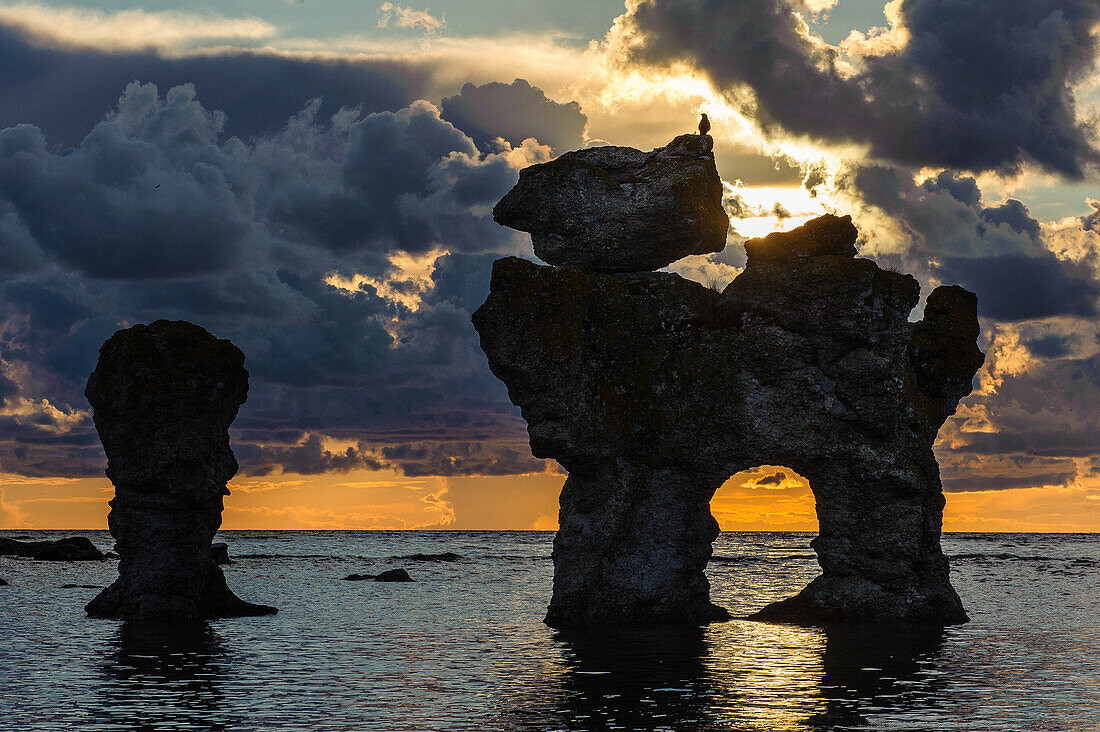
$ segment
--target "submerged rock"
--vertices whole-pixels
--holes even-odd
[[[0,538],[0,555],[15,556],[52,561],[101,561],[105,559],[105,555],[98,550],[87,537],[68,537],[63,539],[48,541],[31,541],[27,542],[4,538]]]
[[[0,578],[0,586],[5,586],[9,584],[2,578]]]
[[[948,577],[948,563],[939,546],[944,496],[932,447],[937,431],[967,393],[984,356],[974,343],[979,333],[975,295],[953,286],[932,292],[923,322],[907,322],[920,291],[912,276],[881,270],[873,261],[854,258],[854,229],[848,219],[829,216],[751,244],[747,269],[720,293],[670,273],[601,274],[507,258],[495,262],[489,298],[472,318],[492,370],[508,387],[510,398],[523,410],[534,456],[555,459],[570,473],[561,494],[553,596],[545,621],[556,626],[621,621],[695,623],[728,618],[727,612],[711,603],[705,569],[718,528],[708,505],[717,488],[734,473],[764,464],[787,466],[808,479],[816,500],[821,532],[812,544],[824,573],[797,596],[761,609],[758,619],[811,624],[850,621],[964,622],[968,617]]]
[[[377,575],[355,574],[351,574],[343,578],[344,581],[358,581],[371,580],[381,582],[409,582],[414,581],[405,569],[394,569],[385,571]]]
[[[216,563],[219,565],[229,565],[234,563],[230,558],[228,552],[228,544],[219,542],[211,545],[211,555]]]
[[[413,580],[405,569],[391,569],[383,572],[373,578],[373,581],[380,582],[411,582]]]
[[[460,560],[462,556],[453,552],[443,552],[441,553],[417,553],[394,558],[415,561],[439,561],[448,562]]]
[[[686,256],[722,251],[730,221],[722,206],[722,187],[712,154],[697,134],[678,136],[665,147],[646,152],[627,147],[595,147],[567,153],[551,161],[522,169],[518,184],[493,208],[496,222],[531,234],[535,254],[550,264],[601,272],[654,271]]]
[[[220,524],[227,482],[239,468],[229,444],[228,429],[247,395],[248,377],[242,352],[227,340],[219,340],[200,327],[181,321],[159,321],[118,331],[101,347],[97,368],[89,379],[86,394],[93,408],[93,418],[108,459],[106,473],[117,489],[108,519],[120,558],[118,579],[85,607],[90,616],[131,619],[166,618],[177,620],[271,614],[277,609],[245,602],[234,596],[212,555],[211,542]]]

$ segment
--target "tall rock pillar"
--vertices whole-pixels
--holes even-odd
[[[101,347],[98,365],[88,382],[86,395],[93,408],[93,419],[108,459],[106,473],[117,490],[107,519],[120,557],[118,579],[85,607],[91,617],[134,619],[192,619],[275,614],[276,608],[241,601],[227,586],[223,573],[211,555],[211,542],[220,525],[227,482],[239,468],[229,444],[228,430],[247,394],[248,382],[243,353],[227,340],[219,340],[200,327],[184,321],[162,321],[118,331]]]

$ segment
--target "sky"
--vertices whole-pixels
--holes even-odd
[[[728,282],[744,267],[744,239],[791,228],[825,212],[851,214],[860,231],[859,254],[915,275],[926,294],[939,284],[959,284],[978,293],[985,366],[935,444],[947,497],[944,525],[948,531],[1100,531],[1100,6],[1093,0],[626,0],[453,0],[429,3],[268,0],[49,3],[0,1],[0,528],[104,529],[111,488],[83,389],[103,341],[119,328],[161,318],[189,320],[238,345],[246,354],[251,390],[231,433],[242,471],[231,481],[223,528],[357,528],[555,529],[562,472],[555,463],[531,457],[523,421],[487,365],[468,317],[486,297],[491,262],[506,254],[533,258],[529,237],[494,224],[490,211],[524,167],[590,144],[659,147],[709,113],[731,226],[725,251],[675,262],[670,271],[703,282]],[[813,498],[804,479],[782,466],[762,466],[730,478],[711,504],[723,530],[816,530]]]

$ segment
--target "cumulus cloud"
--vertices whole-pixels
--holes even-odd
[[[441,103],[441,116],[471,137],[480,149],[486,150],[495,138],[502,138],[513,145],[520,145],[526,138],[534,138],[560,152],[582,148],[587,119],[577,102],[558,103],[548,98],[543,91],[533,86],[524,79],[516,79],[510,84],[493,82],[480,86],[466,83],[458,95],[444,98]]]
[[[0,469],[30,475],[98,474],[103,462],[81,392],[101,342],[119,327],[160,318],[187,318],[236,343],[245,351],[254,386],[234,430],[245,471],[310,473],[392,465],[414,472],[528,472],[546,467],[522,453],[522,423],[484,362],[468,315],[487,295],[489,263],[499,254],[528,252],[529,240],[491,222],[491,206],[515,183],[520,166],[547,159],[551,150],[535,141],[485,154],[426,101],[371,115],[345,108],[325,119],[315,99],[276,131],[247,141],[225,135],[226,115],[203,105],[190,84],[159,93],[154,85],[132,83],[113,109],[75,148],[59,151],[35,125],[20,125],[0,131],[0,220],[14,242],[0,268],[0,399]]]
[[[943,426],[937,448],[946,489],[954,491],[993,490],[1079,484],[1089,472],[1093,458],[1100,450],[1100,415],[1094,407],[1100,400],[1100,362],[1093,321],[1077,321],[1078,332],[1073,331],[1075,320],[1063,318],[1020,324],[986,324],[986,362],[978,375],[976,391]],[[1089,338],[1080,337],[1082,324]],[[1047,339],[1037,335],[1046,331]]]
[[[812,34],[803,14],[813,8],[800,0],[750,0],[734,3],[715,3],[704,0],[630,0],[607,37],[606,50],[621,68],[652,71],[687,67],[707,79],[724,97],[769,136],[790,135],[810,137],[825,143],[866,145],[873,157],[907,166],[1009,171],[1028,161],[1074,178],[1099,159],[1085,124],[1077,119],[1072,89],[1092,70],[1098,54],[1100,6],[1091,0],[1004,0],[995,4],[961,0],[901,0],[890,5],[894,28],[876,30],[849,54]]]
[[[851,192],[856,199],[879,209],[901,227],[904,256],[912,266],[945,284],[960,284],[977,293],[980,314],[997,320],[1014,321],[1061,315],[1094,317],[1099,290],[1095,271],[1078,262],[1056,256],[1041,227],[1023,203],[1014,199],[986,207],[975,179],[946,170],[917,184],[907,172],[887,166],[851,166],[839,181],[839,188]]]

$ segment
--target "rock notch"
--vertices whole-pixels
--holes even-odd
[[[489,298],[472,317],[491,368],[524,413],[534,456],[555,459],[570,473],[560,497],[560,528],[554,543],[555,585],[546,621],[555,627],[608,622],[696,623],[729,618],[725,610],[711,603],[705,570],[718,529],[708,505],[714,493],[732,474],[764,464],[786,465],[808,479],[815,496],[821,532],[813,542],[823,574],[795,597],[766,606],[754,618],[811,625],[846,621],[955,623],[967,620],[940,546],[943,494],[932,446],[937,431],[971,388],[971,379],[985,358],[974,343],[979,333],[975,295],[955,286],[932,291],[923,321],[907,322],[920,294],[917,280],[855,257],[856,230],[848,217],[824,216],[792,231],[748,242],[748,267],[721,293],[668,273],[607,274],[604,266],[582,269],[538,265],[512,256],[495,262]],[[633,208],[633,231],[655,233],[671,225],[642,206]],[[601,240],[606,230],[591,221],[576,245]],[[504,200],[532,187],[530,175]],[[531,194],[552,200],[555,192],[536,190]]]
[[[646,153],[629,147],[610,146],[589,148],[564,154],[555,160],[523,169],[518,183],[494,208],[494,219],[500,224],[531,233],[535,254],[549,264],[603,272],[652,271],[688,255],[718,252],[724,248],[729,220],[722,206],[722,187],[712,155],[700,135],[688,134],[677,137],[666,146]]]
[[[93,419],[108,459],[106,473],[117,490],[107,519],[120,557],[118,579],[85,607],[90,616],[131,619],[167,618],[176,619],[214,618],[272,614],[275,608],[247,603],[234,596],[211,552],[211,541],[220,525],[227,482],[239,468],[230,446],[228,429],[247,396],[248,382],[243,353],[227,340],[219,340],[200,327],[184,321],[161,321],[117,331],[101,348],[97,368],[90,378],[85,393],[93,408]]]

